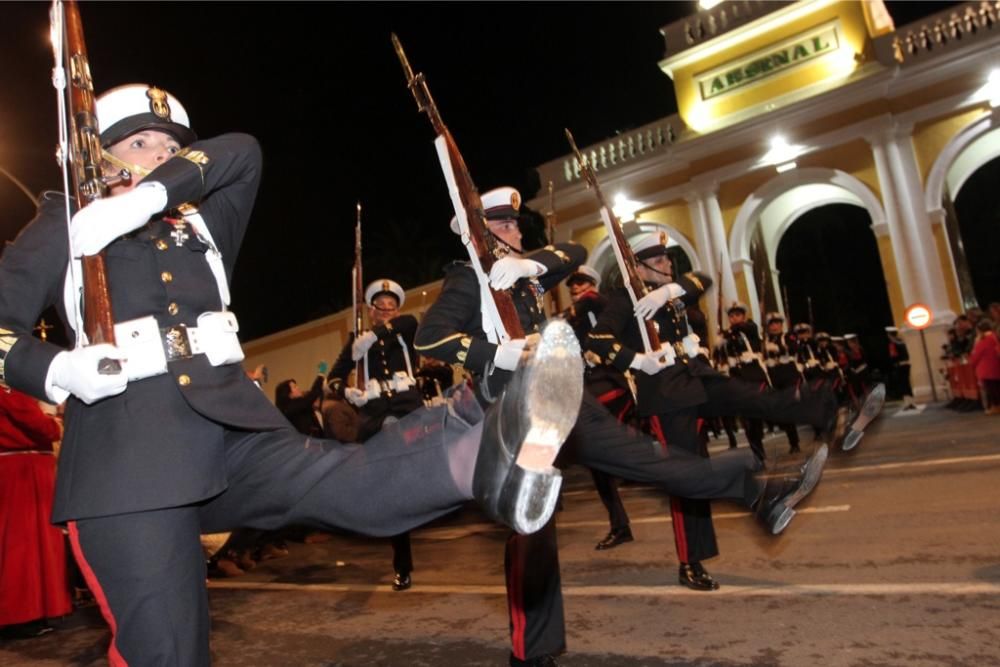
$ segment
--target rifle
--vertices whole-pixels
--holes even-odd
[[[419,111],[426,113],[437,136],[434,142],[458,222],[462,241],[466,248],[480,285],[481,303],[484,310],[484,329],[491,342],[504,342],[512,338],[524,338],[524,333],[512,297],[508,291],[498,291],[490,288],[488,276],[493,264],[505,255],[489,232],[480,196],[454,139],[442,119],[422,73],[414,74],[399,40],[393,32],[391,38],[407,80],[407,85],[414,97]]]
[[[581,171],[600,204],[602,217],[622,275],[624,284],[634,306],[648,291],[637,270],[637,261],[632,250],[625,237],[619,220],[605,199],[593,168],[579,150],[570,131],[566,128],[565,133]],[[636,316],[646,353],[662,349],[658,334],[653,322],[640,316]]]
[[[557,216],[554,205],[554,194],[553,183],[550,179],[548,183],[549,207],[545,214],[546,226],[546,233],[547,241],[550,245],[555,243],[555,227],[557,223]],[[550,292],[552,299],[552,303],[554,314],[558,314],[562,312],[559,288],[557,284]]]
[[[354,324],[354,341],[363,333],[364,304],[365,305],[362,271],[362,247],[361,216],[361,205],[358,201],[355,234],[355,262],[352,269]],[[356,361],[355,387],[364,391],[365,385],[364,368],[365,358]]]
[[[725,327],[723,325],[723,313],[724,309],[723,304],[722,277],[723,277],[723,254],[720,252],[720,257],[718,273],[718,279],[716,283],[717,299],[717,324],[720,335],[725,331]]]
[[[56,159],[64,170],[64,182],[67,181],[65,170],[67,162],[71,168],[74,195],[78,210],[107,194],[108,188],[130,178],[127,171],[106,177],[102,168],[102,152],[92,80],[79,10],[75,0],[54,0],[50,14],[55,61],[53,84],[58,90],[60,118],[60,144]],[[105,251],[82,258],[83,306],[83,329],[88,344],[115,343],[114,326],[105,262]],[[99,361],[99,373],[112,374],[121,372],[121,365],[117,360],[103,359]]]

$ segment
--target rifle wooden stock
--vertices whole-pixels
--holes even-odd
[[[460,207],[468,224],[468,239],[467,248],[480,281],[486,280],[493,265],[503,255],[488,229],[480,196],[454,139],[442,119],[422,73],[414,74],[400,42],[394,33],[392,41],[407,79],[407,85],[415,98],[419,111],[426,113],[436,134],[444,143],[450,168],[450,175],[446,166],[442,164],[446,180],[453,181],[460,202],[453,201],[458,216]],[[509,338],[521,338],[525,335],[512,298],[508,291],[498,291],[489,287],[502,326]]]
[[[361,219],[361,205],[358,201],[355,234],[356,238],[355,247],[355,264],[352,272],[354,300],[354,341],[363,333],[365,297],[364,299],[364,287],[362,269],[362,242]],[[356,388],[364,390],[365,385],[364,370],[364,358],[357,361],[355,369],[355,384]]]
[[[621,223],[604,197],[594,170],[578,148],[570,131],[566,128],[565,133],[581,171],[597,199],[601,208],[602,218],[612,243],[625,286],[631,297],[634,305],[647,291],[645,284],[638,274],[636,258],[622,231]],[[647,352],[653,352],[662,349],[656,328],[653,322],[637,316],[640,332],[647,347]]]
[[[100,139],[92,81],[78,6],[75,0],[64,0],[63,5],[65,33],[65,67],[67,74],[67,98],[69,122],[69,160],[78,210],[104,195],[106,188],[103,177]],[[114,325],[103,250],[100,254],[82,257],[84,302],[84,328],[90,344],[115,343]]]

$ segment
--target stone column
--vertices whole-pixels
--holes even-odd
[[[909,127],[897,127],[892,125],[867,138],[871,146],[879,180],[896,269],[905,308],[918,302],[928,306],[933,314],[933,325],[925,331],[931,367],[925,362],[919,333],[906,328],[902,313],[893,313],[893,319],[899,326],[911,355],[912,383],[917,399],[927,400],[931,394],[930,382],[935,380],[940,388],[940,349],[946,338],[946,332],[956,316],[949,306],[945,284],[946,277],[941,267],[929,217],[923,205],[924,194]]]

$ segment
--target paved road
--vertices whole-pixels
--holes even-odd
[[[606,520],[586,473],[577,469],[568,475],[563,511],[558,518],[569,652],[559,660],[566,667],[632,665],[685,667],[692,666],[977,666],[1000,665],[1000,418],[954,413],[935,407],[917,415],[894,417],[890,407],[855,452],[833,455],[822,483],[781,538],[768,537],[739,507],[722,503],[713,507],[722,555],[707,565],[724,587],[715,593],[695,593],[676,585],[676,560],[665,498],[647,487],[627,486],[623,489],[637,541],[606,552],[594,552],[593,545],[607,530]],[[212,582],[213,650],[217,666],[272,665],[346,666],[505,665],[508,648],[502,566],[504,531],[484,522],[471,508],[414,533],[414,589],[392,593],[389,543],[344,535],[324,544],[291,544],[291,557],[264,563],[243,578]],[[103,665],[107,634],[93,609],[83,609],[61,623],[58,631],[37,640],[0,643],[0,665]],[[784,435],[769,440],[774,451],[785,449]]]

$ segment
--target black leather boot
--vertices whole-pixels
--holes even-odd
[[[768,483],[762,499],[758,503],[755,513],[773,535],[782,533],[795,514],[794,507],[813,491],[820,481],[828,457],[829,447],[825,444],[821,444],[802,466],[796,476],[783,478],[781,481]]]
[[[606,550],[627,542],[632,542],[634,538],[629,525],[622,528],[614,528],[595,546],[595,550]]]
[[[679,569],[679,583],[693,590],[702,591],[711,591],[720,589],[720,585],[704,568],[699,561],[690,563],[681,563]]]
[[[483,433],[473,479],[473,495],[488,516],[522,534],[534,533],[547,523],[557,503],[562,480],[560,472],[552,466],[560,448],[575,424],[582,400],[583,384],[583,364],[578,340],[569,325],[561,320],[551,320],[542,331],[540,341],[528,361],[520,365],[501,395],[489,408],[484,418]]]

